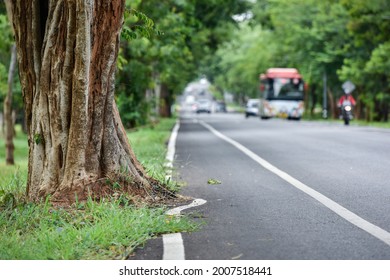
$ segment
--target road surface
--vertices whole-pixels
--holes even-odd
[[[290,121],[277,119],[263,120],[256,118],[245,119],[241,114],[188,114],[182,116],[176,143],[175,166],[175,179],[187,183],[181,193],[206,200],[207,204],[183,211],[190,214],[196,221],[205,223],[198,232],[181,234],[185,250],[185,259],[196,260],[266,259],[270,260],[363,259],[390,259],[390,130],[320,122]],[[137,252],[136,259],[162,259],[163,244],[161,239],[155,239]],[[221,184],[208,184],[210,179]]]

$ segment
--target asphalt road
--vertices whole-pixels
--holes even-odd
[[[176,179],[188,183],[181,192],[186,195],[207,200],[206,204],[185,211],[197,221],[205,223],[198,232],[182,233],[186,259],[195,260],[267,259],[272,260],[295,259],[299,260],[334,259],[390,259],[390,240],[386,243],[390,230],[390,130],[320,122],[290,121],[277,119],[263,120],[256,118],[245,119],[243,115],[233,114],[188,114],[182,116],[177,140],[175,157]],[[244,153],[243,149],[250,150],[254,155],[305,186],[318,197],[324,197],[343,211],[349,213],[346,218],[331,209],[326,205],[266,168]],[[137,253],[136,259],[162,259],[162,240],[155,239]],[[241,144],[240,149],[213,133],[210,129],[214,129],[235,143]],[[209,179],[219,180],[221,184],[208,184]],[[364,229],[364,224],[369,224],[370,231]],[[374,234],[380,232],[383,238]]]

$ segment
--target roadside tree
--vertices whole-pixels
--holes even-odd
[[[132,151],[120,118],[114,99],[116,63],[119,49],[119,41],[125,7],[125,0],[43,1],[32,1],[16,0],[12,2],[13,23],[18,54],[19,70],[26,114],[29,146],[29,158],[27,192],[30,199],[38,201],[51,194],[51,200],[56,203],[69,204],[77,200],[82,201],[88,197],[99,198],[111,193],[123,191],[153,198],[153,193],[160,188],[158,182],[148,176]]]

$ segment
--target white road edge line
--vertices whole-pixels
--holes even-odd
[[[383,229],[365,220],[359,216],[345,208],[339,204],[301,182],[268,162],[241,144],[221,133],[208,124],[202,121],[199,122],[199,123],[221,139],[229,143],[248,156],[266,169],[275,174],[295,187],[313,198],[352,224],[367,232],[390,246],[390,233]]]
[[[173,162],[175,153],[175,149],[176,141],[178,133],[180,126],[179,122],[177,121],[173,129],[172,130],[169,140],[167,150],[165,167],[167,168],[167,173],[166,178],[172,178],[172,174]]]
[[[184,245],[181,233],[174,233],[170,234],[163,234],[163,260],[185,260],[185,252]],[[199,206],[206,203],[206,200],[200,199],[196,199],[188,205],[181,206],[170,210],[165,213],[168,215],[179,215],[181,211],[190,208],[194,207]]]
[[[163,260],[185,260],[185,252],[184,245],[181,233],[173,233],[171,234],[164,234],[162,238],[163,238]],[[172,179],[172,172],[176,141],[180,125],[179,122],[176,122],[171,134],[168,144],[168,148],[166,157],[166,161],[167,173],[166,178]],[[166,212],[167,215],[179,215],[181,211],[189,208],[199,206],[206,203],[206,201],[202,199],[195,199],[192,203],[171,209]]]

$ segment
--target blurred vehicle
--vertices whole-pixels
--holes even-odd
[[[227,104],[223,101],[216,101],[216,112],[227,112],[226,105]]]
[[[190,103],[192,102],[183,102],[181,106],[180,111],[186,113],[194,113],[196,112],[197,104],[194,102]]]
[[[305,85],[301,75],[296,68],[269,68],[266,73],[260,75],[260,83],[261,98],[259,108],[259,114],[262,119],[267,119],[273,117],[278,117],[298,120],[302,117],[304,109],[304,104],[303,102]]]
[[[260,99],[249,99],[246,105],[245,114],[246,118],[248,118],[250,116],[258,116],[259,111],[259,107]]]
[[[348,81],[342,85],[342,86],[344,93],[344,95],[340,98],[338,102],[338,106],[341,110],[341,116],[344,121],[344,125],[349,125],[350,121],[353,119],[353,108],[356,104],[355,100],[351,94],[354,90],[355,86],[352,82]]]
[[[212,102],[210,100],[206,99],[200,99],[194,104],[195,112],[199,114],[200,113],[211,113],[212,109]]]
[[[352,102],[348,100],[344,100],[341,106],[342,118],[344,120],[344,124],[347,125],[349,125],[350,122],[353,118],[352,110],[353,108]]]

